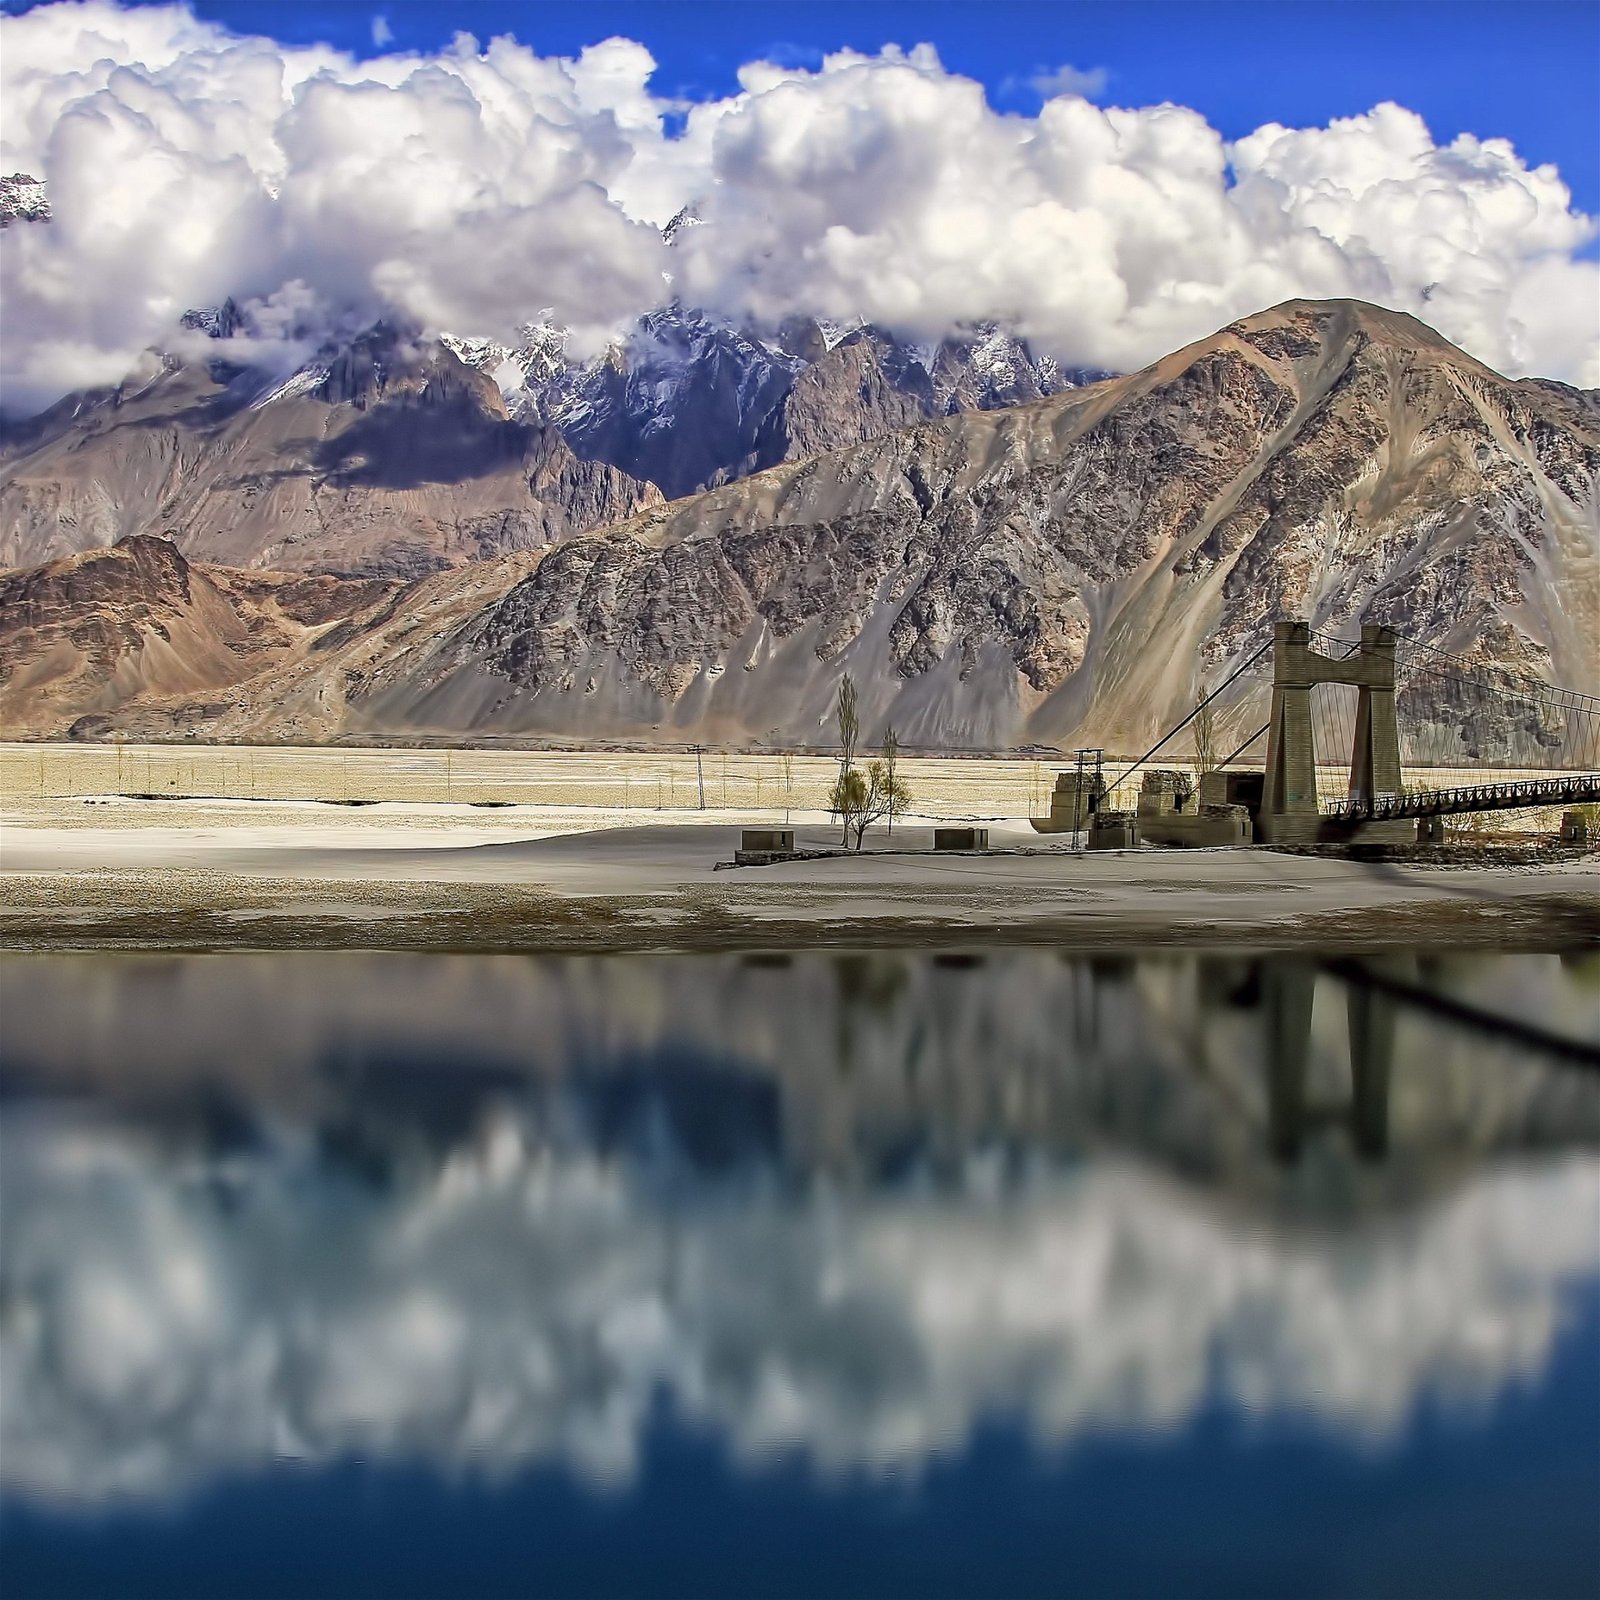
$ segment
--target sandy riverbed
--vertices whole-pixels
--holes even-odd
[[[12,948],[123,946],[134,948],[310,945],[540,949],[904,942],[1061,942],[1079,947],[1113,943],[1566,944],[1600,938],[1600,863],[1594,857],[1536,868],[1404,867],[1254,851],[1138,851],[1077,856],[1023,827],[991,829],[991,844],[1020,852],[977,857],[886,853],[726,871],[741,825],[783,819],[755,812],[708,824],[689,811],[639,825],[638,814],[577,807],[520,806],[487,811],[464,805],[388,805],[353,809],[311,803],[91,800],[13,800],[0,819],[0,945]],[[824,817],[795,815],[800,846],[833,846],[838,835]],[[930,844],[929,818],[896,828],[895,844],[915,848]]]

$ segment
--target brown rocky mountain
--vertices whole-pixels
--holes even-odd
[[[267,574],[191,565],[168,540],[137,535],[109,549],[94,549],[45,566],[0,574],[0,725],[69,728],[81,723],[80,733],[117,725],[111,714],[126,706],[175,702],[192,707],[195,718],[226,713],[229,691],[297,659],[319,635],[341,620],[369,614],[402,586],[395,580],[344,580],[324,575]]]
[[[858,680],[868,735],[892,719],[908,746],[979,749],[1082,740],[1126,750],[1168,726],[1190,706],[1198,681],[1244,656],[1283,613],[1349,633],[1363,617],[1478,658],[1513,663],[1579,689],[1600,690],[1600,562],[1595,531],[1600,415],[1593,397],[1554,383],[1503,380],[1412,318],[1354,302],[1293,302],[1242,321],[1140,372],[1007,409],[962,413],[772,469],[549,548],[434,575],[333,626],[300,654],[206,699],[142,689],[115,709],[94,708],[132,731],[193,727],[215,737],[452,734],[826,742],[834,687],[845,670]],[[4,712],[10,727],[59,732],[73,720],[63,699],[34,713],[13,693]],[[39,648],[10,634],[2,645],[14,679]],[[1243,686],[1221,732],[1259,722]]]
[[[140,533],[169,536],[190,556],[233,565],[353,575],[410,576],[547,543],[615,520],[661,499],[658,491],[602,463],[579,461],[556,430],[509,419],[497,386],[443,348],[380,326],[284,384],[269,385],[258,372],[223,365],[160,363],[114,390],[70,398],[29,423],[13,426],[0,447],[0,561],[18,565],[50,560]]]

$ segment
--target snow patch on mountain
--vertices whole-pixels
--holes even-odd
[[[259,410],[277,401],[313,392],[322,386],[331,374],[331,367],[315,363],[300,369],[253,401],[250,409]]]
[[[823,318],[814,319],[826,351],[830,352],[851,335],[865,329],[867,325],[864,319],[858,316],[843,323]]]

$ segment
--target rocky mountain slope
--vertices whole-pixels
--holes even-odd
[[[1069,380],[998,328],[916,352],[872,328],[840,333],[807,323],[786,331],[785,343],[765,342],[700,313],[673,306],[643,318],[631,339],[594,363],[568,364],[557,330],[531,323],[519,348],[447,335],[436,341],[380,324],[348,343],[330,346],[286,378],[220,360],[187,364],[159,355],[117,389],[71,396],[38,418],[9,423],[0,435],[0,562],[35,563],[141,532],[171,536],[195,559],[316,571],[410,575],[553,541],[650,504],[954,411],[998,407],[1061,390]],[[240,311],[231,303],[184,317],[185,327],[227,341],[241,331]]]
[[[1594,397],[1552,383],[1500,379],[1412,318],[1353,302],[1294,302],[1246,319],[1137,373],[998,411],[966,412],[770,469],[547,549],[431,577],[329,631],[305,657],[229,688],[224,713],[141,692],[115,713],[126,726],[193,726],[215,736],[431,733],[828,742],[831,700],[843,671],[856,676],[869,738],[892,720],[908,746],[979,749],[1082,740],[1121,750],[1140,746],[1190,707],[1197,685],[1254,649],[1280,614],[1350,633],[1363,617],[1477,658],[1516,664],[1578,689],[1600,690],[1600,561],[1596,502],[1600,417]],[[1242,682],[1218,736],[1258,726],[1264,685]],[[39,732],[63,727],[66,708],[26,721]]]
[[[31,564],[145,533],[169,537],[191,556],[229,564],[353,575],[409,576],[543,544],[613,521],[660,499],[659,492],[602,463],[580,461],[554,428],[509,419],[496,384],[440,346],[380,325],[284,382],[222,361],[184,365],[158,359],[117,389],[69,398],[40,417],[9,430],[0,453],[0,562]],[[199,325],[221,338],[233,331],[227,307]]]
[[[38,568],[0,574],[0,727],[41,722],[87,734],[116,723],[99,715],[131,703],[177,701],[195,705],[199,717],[227,712],[229,691],[294,659],[328,628],[345,619],[370,613],[401,586],[392,580],[342,580],[324,575],[263,574],[191,565],[169,540],[137,535],[110,549],[96,549]]]

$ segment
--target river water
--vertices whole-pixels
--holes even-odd
[[[1600,956],[1391,954],[1365,959],[1006,952],[574,957],[336,953],[9,956],[0,962],[0,1586],[9,1597],[844,1595],[1593,1596],[1600,1581]]]

